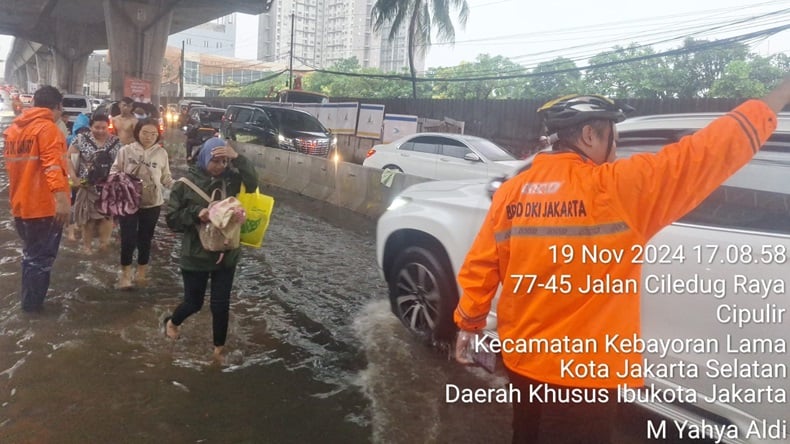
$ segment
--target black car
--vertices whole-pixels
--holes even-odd
[[[197,107],[192,109],[187,123],[184,128],[186,137],[186,152],[188,161],[192,156],[192,152],[195,147],[201,145],[210,138],[218,135],[220,128],[223,116],[226,110],[222,108],[206,107]]]
[[[242,104],[229,106],[224,116],[221,129],[222,136],[237,141],[264,145],[316,156],[327,157],[331,151],[335,149],[335,141],[330,131],[317,119],[307,112],[292,108],[257,104]]]

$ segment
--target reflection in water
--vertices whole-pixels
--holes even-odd
[[[179,237],[160,224],[153,246],[150,287],[131,291],[114,291],[118,257],[117,243],[109,255],[87,258],[77,252],[78,244],[62,243],[44,313],[38,316],[23,315],[18,307],[20,243],[10,221],[6,196],[0,196],[0,293],[0,443],[30,443],[157,442],[278,443],[309,442],[378,443],[509,442],[509,406],[461,406],[444,404],[444,384],[448,381],[473,388],[484,383],[476,374],[447,361],[445,356],[415,342],[389,311],[385,287],[375,267],[374,223],[343,210],[274,189],[263,190],[278,199],[264,246],[259,250],[245,249],[233,294],[227,348],[231,356],[227,367],[212,364],[211,319],[208,307],[188,320],[181,328],[181,338],[174,342],[165,338],[160,321],[180,302],[182,287],[178,264]]]
[[[330,437],[343,437],[343,442],[370,442],[368,401],[353,381],[366,364],[351,326],[354,315],[380,290],[372,254],[372,239],[302,214],[279,199],[264,247],[258,250],[246,249],[234,289],[228,343],[230,365],[220,367],[211,362],[211,317],[207,308],[184,324],[179,341],[165,339],[160,321],[181,299],[181,278],[177,266],[179,237],[161,224],[153,247],[151,286],[131,291],[114,291],[118,258],[117,243],[109,255],[86,258],[77,252],[77,244],[62,243],[44,313],[38,316],[23,315],[18,308],[20,242],[10,223],[0,225],[0,258],[0,272],[3,276],[0,302],[0,442],[294,442],[318,442]],[[2,220],[10,220],[6,197],[2,195]]]

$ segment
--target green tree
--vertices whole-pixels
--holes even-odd
[[[220,91],[220,96],[225,97],[240,97],[241,92],[241,88],[238,83],[233,80],[227,80],[223,86],[221,93]]]
[[[728,64],[721,78],[716,80],[710,89],[709,96],[714,97],[742,98],[761,97],[768,91],[765,85],[751,76],[752,72],[752,66],[746,60],[734,60]]]
[[[668,57],[668,61],[673,67],[672,85],[677,85],[677,96],[683,98],[705,97],[709,95],[711,87],[715,81],[721,78],[727,66],[733,61],[746,59],[748,55],[748,47],[742,43],[735,43],[719,44],[703,40],[695,40],[689,37],[681,48],[684,52],[678,55]]]
[[[377,0],[372,9],[371,14],[375,32],[386,26],[390,26],[389,39],[394,40],[405,23],[406,27],[409,66],[412,82],[412,92],[413,98],[417,98],[417,90],[416,71],[414,60],[417,51],[423,55],[431,43],[431,36],[434,25],[437,32],[437,37],[443,42],[454,42],[455,31],[450,14],[450,8],[458,9],[458,19],[461,26],[465,26],[469,14],[469,10],[466,0]]]
[[[284,72],[271,78],[264,80],[255,81],[241,86],[239,93],[239,97],[247,97],[256,98],[262,100],[267,100],[273,98],[273,93],[285,87],[288,79],[288,72]],[[272,73],[269,75],[273,75],[276,73]]]
[[[629,47],[616,46],[611,50],[600,53],[592,57],[589,61],[591,68],[587,69],[584,78],[585,91],[615,98],[664,98],[668,96],[671,71],[665,60],[659,57],[654,57],[655,51],[650,47],[641,47],[633,42]]]
[[[505,99],[519,97],[523,91],[525,82],[521,79],[491,79],[487,80],[478,80],[447,82],[435,81],[433,88],[433,97],[443,99]],[[479,54],[474,63],[463,63],[455,67],[439,68],[432,74],[437,78],[444,78],[448,79],[459,78],[494,77],[500,74],[509,75],[526,73],[526,69],[502,56],[491,56],[487,54]]]
[[[554,98],[567,94],[576,93],[581,91],[581,73],[572,60],[563,57],[559,57],[550,61],[539,63],[532,72],[534,76],[530,78],[529,85],[533,92],[535,98],[548,100]]]

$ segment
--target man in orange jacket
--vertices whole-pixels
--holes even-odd
[[[550,259],[552,249],[564,248],[576,252],[593,247],[633,254],[632,246],[646,244],[653,235],[697,206],[707,196],[753,157],[777,126],[777,113],[790,102],[790,76],[762,100],[750,100],[702,129],[655,153],[635,155],[615,162],[617,132],[614,124],[626,118],[618,105],[601,96],[567,96],[548,103],[539,109],[549,132],[559,136],[551,153],[537,154],[531,167],[503,184],[495,194],[487,215],[459,273],[458,280],[463,292],[453,317],[460,330],[456,343],[456,360],[469,364],[467,351],[476,332],[483,328],[498,286],[502,286],[496,313],[500,342],[553,344],[550,350],[502,349],[502,358],[514,387],[520,391],[520,401],[513,403],[513,443],[609,442],[616,409],[615,388],[619,385],[638,387],[644,383],[640,374],[618,374],[626,362],[643,362],[639,353],[623,349],[621,353],[607,352],[606,337],[632,338],[640,334],[639,286],[590,286],[588,282],[639,282],[642,268],[628,257],[610,264]],[[568,361],[585,364],[584,372],[568,371]]]
[[[23,242],[22,283],[20,296],[22,309],[26,312],[37,312],[42,310],[45,297],[49,287],[51,269],[58,252],[63,224],[68,220],[70,213],[69,185],[67,177],[65,138],[55,123],[62,113],[62,94],[53,86],[43,86],[34,93],[33,107],[25,110],[4,133],[6,139],[4,154],[9,183],[9,196],[16,229]]]

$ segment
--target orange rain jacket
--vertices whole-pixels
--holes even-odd
[[[606,338],[633,339],[640,334],[640,305],[641,265],[632,263],[634,245],[644,245],[654,234],[694,208],[732,174],[748,162],[776,128],[776,115],[762,102],[753,99],[703,128],[656,153],[638,155],[597,166],[574,153],[549,153],[537,155],[531,168],[503,184],[493,197],[492,205],[458,275],[463,292],[453,318],[461,329],[473,331],[484,327],[491,303],[501,282],[502,288],[497,309],[498,335],[503,344],[505,340],[554,339],[576,345],[588,339],[585,346],[560,345],[558,349],[527,352],[502,349],[504,364],[513,371],[539,381],[570,387],[614,388],[619,384],[638,386],[644,383],[639,375],[615,376],[624,369],[625,360],[641,365],[641,354],[607,346]],[[603,249],[622,252],[622,257],[604,263]],[[581,372],[567,370],[580,364],[586,368]],[[597,248],[599,262],[593,263],[591,254]]]
[[[24,111],[4,133],[5,139],[4,157],[9,180],[9,191],[12,216],[25,219],[55,216],[55,202],[53,193],[62,191],[67,192],[69,188],[66,170],[66,145],[65,138],[54,122],[52,109],[34,107]]]

